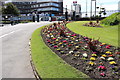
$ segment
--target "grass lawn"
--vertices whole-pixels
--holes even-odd
[[[120,40],[118,43],[118,30],[118,25],[114,26],[109,26],[103,25],[102,24],[103,28],[93,27],[86,27],[82,25],[89,22],[87,21],[76,21],[78,22],[74,22],[67,24],[67,27],[74,32],[88,37],[91,38],[98,39],[100,36],[100,42],[102,42],[115,46],[119,47],[118,46],[118,44],[119,42],[120,44]]]
[[[34,32],[32,35],[31,40],[31,44],[32,58],[35,66],[39,74],[43,80],[46,78],[87,78],[89,77],[76,69],[72,67],[66,63],[59,57],[53,52],[51,51],[49,47],[47,47],[43,41],[41,36],[40,35],[40,31],[44,26],[40,28],[35,31]]]

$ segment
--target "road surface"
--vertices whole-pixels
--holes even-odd
[[[32,70],[30,62],[30,58],[29,45],[29,40],[33,31],[42,26],[48,24],[50,24],[50,22],[42,22],[36,23],[37,22],[33,23],[19,24],[12,26],[8,25],[3,27],[0,27],[0,32],[2,32],[2,34],[0,34],[0,40],[2,40],[2,47],[1,45],[2,49],[2,78],[35,78],[35,77]]]

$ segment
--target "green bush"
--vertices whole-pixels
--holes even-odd
[[[101,23],[107,25],[118,25],[120,22],[120,12],[116,13],[115,13],[102,20]]]

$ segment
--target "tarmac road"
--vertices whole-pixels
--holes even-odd
[[[2,34],[0,34],[0,40],[2,40],[2,47],[1,45],[2,49],[2,78],[35,78],[35,76],[34,76],[30,62],[30,58],[29,45],[29,40],[33,31],[42,26],[48,24],[52,23],[50,22],[42,22],[36,23],[37,22],[33,23],[19,24],[13,26],[7,25],[9,26],[0,27],[0,32],[2,32]]]

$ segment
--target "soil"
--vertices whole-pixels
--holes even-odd
[[[57,26],[57,27],[52,26],[54,25],[47,26],[41,30],[41,35],[46,45],[54,52],[65,61],[72,66],[84,73],[91,77],[93,79],[99,80],[98,79],[98,78],[102,78],[106,80],[106,79],[111,80],[120,78],[120,51],[119,53],[120,48],[110,45],[106,44],[102,44],[102,43],[98,41],[96,45],[93,47],[95,47],[94,49],[90,49],[88,45],[88,42],[93,39],[91,39],[87,37],[77,34],[71,31],[66,27],[64,23],[61,24],[62,27]],[[96,54],[95,60],[91,60],[92,54]],[[98,66],[103,66],[106,68],[104,69],[99,70]],[[101,57],[103,54],[106,55],[105,59],[103,60],[102,61]],[[107,59],[111,56],[114,60],[108,61]],[[112,55],[111,55],[105,52],[110,51]],[[116,63],[114,64],[110,64],[111,61],[113,61]],[[83,56],[84,53],[88,54],[87,55],[87,57]],[[94,65],[88,64],[91,62],[95,63]],[[99,75],[102,73],[104,73],[104,75]],[[61,31],[62,29],[62,33],[61,35]],[[105,47],[108,46],[108,48]]]

